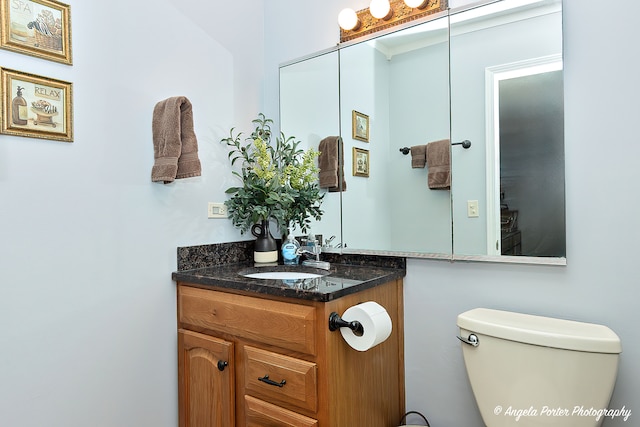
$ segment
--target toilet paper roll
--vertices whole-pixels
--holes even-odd
[[[368,301],[351,307],[346,310],[342,316],[342,319],[349,322],[354,321],[360,322],[364,330],[361,336],[350,329],[345,327],[339,329],[346,343],[357,351],[366,351],[383,342],[389,337],[392,331],[392,322],[390,317],[384,307],[377,303],[372,301]]]

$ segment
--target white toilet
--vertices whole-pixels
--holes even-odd
[[[460,314],[457,319],[465,364],[470,383],[483,420],[487,427],[528,426],[596,427],[601,425],[605,416],[598,417],[598,410],[607,409],[616,380],[621,343],[619,337],[607,327],[599,325],[482,308],[478,308]]]

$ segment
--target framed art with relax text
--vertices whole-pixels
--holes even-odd
[[[72,84],[64,81],[8,69],[0,67],[0,78],[2,86],[2,105],[0,133],[4,134],[69,142],[73,142],[72,97]]]
[[[72,65],[71,39],[70,6],[55,0],[0,0],[1,26],[0,48],[9,50],[49,60],[60,62],[68,65]]]

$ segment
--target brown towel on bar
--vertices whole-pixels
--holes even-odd
[[[201,166],[198,156],[197,138],[194,131],[192,105],[186,97],[179,96],[166,99],[157,103],[153,111],[152,130],[154,149],[154,164],[151,175],[152,181],[168,183],[176,179],[201,176]]]
[[[343,166],[344,162],[343,146],[342,139],[338,136],[329,136],[320,141],[318,150],[320,154],[318,158],[318,165],[320,170],[319,175],[319,188],[328,188],[330,192],[341,191],[338,185],[340,177],[342,177],[342,191],[346,191],[346,183],[344,180]]]
[[[428,187],[431,189],[450,189],[451,179],[450,148],[450,139],[444,139],[427,144],[426,153],[426,162],[428,166]]]
[[[410,150],[412,158],[411,163],[411,168],[424,168],[426,163],[426,145],[419,145],[417,146],[412,146]]]

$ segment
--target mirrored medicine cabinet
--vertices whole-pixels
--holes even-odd
[[[329,136],[341,136],[345,189],[325,192],[322,220],[313,224],[313,233],[323,235],[326,252],[381,254],[421,258],[565,265],[566,261],[564,175],[564,123],[561,0],[499,0],[450,9],[377,36],[361,38],[280,66],[280,128],[287,136],[293,135],[306,146],[317,149],[321,140]],[[445,139],[450,141],[450,189],[430,189],[427,183],[429,167],[413,168],[410,148]],[[461,141],[471,141],[471,146],[465,149]],[[357,160],[367,161],[363,171]]]

